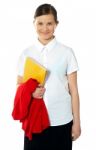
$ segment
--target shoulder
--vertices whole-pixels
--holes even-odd
[[[22,53],[24,53],[26,55],[28,53],[30,52],[28,51],[33,51],[34,49],[34,45],[32,45],[24,49]]]
[[[33,51],[34,49],[34,45],[32,45],[28,47],[23,50],[22,49],[21,56],[25,56],[25,57],[29,55],[29,53]]]
[[[57,43],[58,50],[59,48],[61,52],[62,51],[64,54],[69,55],[73,54],[74,52],[72,48],[68,46],[63,44],[64,43],[58,42]]]

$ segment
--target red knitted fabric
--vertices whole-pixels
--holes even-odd
[[[35,90],[38,85],[38,83],[37,81],[33,79],[30,79],[26,82],[21,84],[17,89],[14,100],[14,105],[12,113],[12,116],[14,120],[20,120],[20,121],[22,124],[22,128],[24,131],[26,136],[31,140],[32,138],[32,133],[39,133],[43,131],[45,129],[50,126],[50,124],[46,107],[44,102],[43,99],[38,99],[32,98],[32,94]]]

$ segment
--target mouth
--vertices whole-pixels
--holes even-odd
[[[46,35],[47,35],[51,32],[41,32],[41,34]]]

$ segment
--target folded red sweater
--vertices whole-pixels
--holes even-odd
[[[22,128],[25,132],[25,135],[30,139],[32,139],[32,133],[39,133],[43,131],[45,129],[50,126],[50,124],[46,107],[44,102],[43,99],[40,99],[32,98],[32,94],[35,90],[38,85],[38,83],[37,81],[33,79],[30,79],[24,83],[21,84],[17,89],[14,100],[14,105],[12,113],[12,116],[14,120],[20,120],[20,121],[22,124]]]

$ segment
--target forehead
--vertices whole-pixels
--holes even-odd
[[[44,15],[36,17],[36,19],[34,20],[41,22],[46,22],[55,21],[54,16],[51,14],[47,14],[49,15]]]

